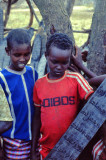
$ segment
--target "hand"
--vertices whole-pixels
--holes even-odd
[[[80,48],[76,46],[75,47],[76,55],[72,55],[72,60],[75,65],[79,68],[81,68],[79,67],[83,65],[82,61],[82,57]]]
[[[88,50],[84,50],[83,52],[82,50],[81,56],[82,54],[82,59],[84,62],[88,62],[87,61]]]
[[[31,160],[40,160],[40,155],[39,151],[35,151],[37,152],[33,152],[31,155]]]
[[[78,67],[73,64],[71,64],[68,68],[70,71],[75,72],[81,73]]]

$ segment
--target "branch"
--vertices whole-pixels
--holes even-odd
[[[92,29],[83,29],[83,31],[72,30],[74,31],[72,32],[81,33],[85,33],[90,34],[91,30]]]
[[[11,0],[8,0],[7,11],[6,9],[5,16],[4,25],[5,27],[9,18],[10,11],[11,7]]]
[[[33,13],[31,4],[30,0],[26,0],[27,3],[29,7],[30,11],[30,18],[29,25],[25,28],[30,28],[33,22]]]
[[[38,22],[39,25],[40,23],[40,22],[32,6],[31,2],[30,1],[30,6],[31,10],[33,13],[37,22]]]

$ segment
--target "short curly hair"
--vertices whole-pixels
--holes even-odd
[[[53,46],[57,47],[58,48],[63,50],[67,50],[71,49],[72,52],[73,50],[73,44],[71,40],[66,34],[62,33],[56,33],[52,35],[51,35],[46,44],[46,54],[49,55],[50,48]]]
[[[14,29],[10,31],[7,37],[7,46],[10,50],[11,49],[14,47],[14,42],[16,42],[18,44],[25,44],[23,43],[30,45],[31,45],[30,38],[30,37],[26,30],[22,29]]]

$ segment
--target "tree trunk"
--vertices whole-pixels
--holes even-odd
[[[0,44],[2,42],[3,38],[3,31],[4,33],[3,29],[4,31],[3,18],[3,11],[1,7],[0,8]]]
[[[105,45],[106,41],[106,1],[104,0],[100,1],[102,0],[97,0],[97,1],[96,5],[95,10],[92,21],[91,32],[90,43],[89,47],[88,62],[88,68],[89,68],[98,75],[105,74],[106,74],[106,44]]]
[[[69,36],[72,40],[74,43],[74,40],[71,24],[69,17],[64,4],[63,1],[64,0],[57,0],[59,1],[54,0],[50,1],[52,0],[33,0],[36,5],[37,5],[38,9],[39,9],[44,21],[45,25],[45,27],[47,34],[48,38],[50,35],[50,29],[53,24],[57,32],[60,32],[68,34]]]
[[[75,1],[76,0],[67,0],[66,9],[67,12],[69,16],[70,17],[72,13]]]

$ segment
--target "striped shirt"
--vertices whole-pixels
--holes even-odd
[[[37,72],[32,69],[32,67],[26,66],[23,71],[15,71],[8,68],[3,69],[0,73],[0,84],[2,87],[6,96],[7,100],[9,104],[10,110],[13,120],[13,124],[11,128],[9,130],[2,134],[3,137],[7,137],[12,138],[24,140],[26,141],[31,140],[31,125],[34,107],[33,102],[33,89],[35,81],[37,78],[38,77]]]
[[[100,156],[102,152],[105,147],[102,140],[99,140],[95,145],[93,148],[92,152],[93,156],[93,160],[99,160],[99,156]],[[105,156],[105,160],[106,160],[106,154]]]
[[[3,147],[4,159],[9,160],[9,159],[12,160],[30,160],[30,155],[31,145],[31,141],[26,141],[15,139],[3,138]]]

